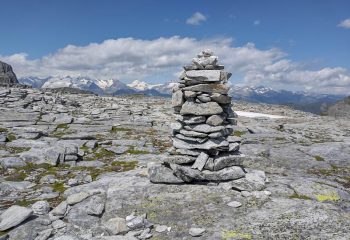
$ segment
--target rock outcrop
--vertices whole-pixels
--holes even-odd
[[[349,118],[350,120],[350,96],[347,97],[341,100],[330,106],[324,114],[325,115],[331,116],[337,118]]]
[[[0,84],[18,84],[18,81],[16,76],[12,69],[11,65],[8,64],[0,61]]]

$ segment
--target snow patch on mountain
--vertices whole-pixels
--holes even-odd
[[[127,84],[128,87],[138,90],[142,91],[157,88],[155,87],[159,87],[163,85],[164,84],[156,84],[152,85],[145,82],[143,81],[135,80],[131,83]]]

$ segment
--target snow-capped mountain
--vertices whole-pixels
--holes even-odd
[[[157,87],[164,85],[162,84],[156,84],[152,85],[145,82],[143,81],[135,80],[131,83],[126,85],[129,87],[137,90],[138,90],[142,91],[156,88]]]
[[[131,83],[126,84],[116,79],[98,79],[90,77],[84,77],[80,76],[76,77],[68,76],[52,76],[47,78],[29,77],[18,79],[20,83],[31,85],[37,88],[56,88],[67,87],[80,89],[93,92],[100,95],[117,95],[140,94],[150,96],[165,96],[170,97],[174,86],[178,84],[177,82],[169,82],[162,84],[150,84],[143,81],[136,80]],[[321,94],[314,94],[306,92],[296,92],[284,90],[275,90],[269,87],[259,86],[243,86],[231,85],[231,89],[228,95],[232,96],[234,100],[242,100],[250,102],[256,102],[288,105],[298,109],[315,113],[323,112],[328,106],[343,98],[344,96]]]
[[[32,86],[34,88],[41,88],[42,86],[50,77],[45,78],[41,78],[32,76],[27,76],[29,77],[23,77],[18,79],[19,83]]]
[[[71,76],[52,76],[45,78],[34,77],[28,76],[30,77],[25,77],[19,78],[19,82],[23,84],[30,85],[35,88],[64,88],[62,87],[76,88],[93,92],[97,94],[103,95],[111,91],[115,91],[121,88],[127,88],[127,86],[123,83],[118,80],[114,79],[110,79],[104,80],[91,77],[83,76],[79,76],[75,77]]]
[[[277,104],[288,105],[294,108],[301,110],[315,113],[319,113],[323,111],[328,105],[332,104],[345,96],[332,95],[326,94],[317,94],[306,92],[296,92],[284,90],[275,90],[271,88],[262,86],[232,86],[229,93],[234,100],[241,100],[251,102],[257,102],[273,104]]]

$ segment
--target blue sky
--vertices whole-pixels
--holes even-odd
[[[220,1],[194,0],[190,1],[132,0],[119,1],[105,0],[58,0],[46,1],[42,0],[20,1],[16,0],[6,1],[0,0],[1,6],[6,6],[6,10],[1,10],[0,19],[2,23],[0,42],[0,59],[8,60],[19,71],[19,75],[25,75],[37,65],[45,65],[45,71],[41,70],[41,75],[47,74],[51,67],[56,74],[59,69],[69,71],[56,62],[47,63],[47,59],[58,55],[69,45],[78,47],[85,47],[92,43],[100,44],[101,49],[106,48],[103,42],[109,39],[115,40],[129,38],[142,41],[148,46],[159,38],[170,39],[177,35],[180,39],[194,39],[194,45],[200,46],[203,42],[230,39],[229,48],[236,49],[234,53],[249,43],[253,43],[255,48],[263,54],[272,49],[278,49],[282,54],[266,60],[266,64],[273,64],[285,60],[301,71],[320,71],[324,69],[339,69],[329,77],[334,78],[333,74],[344,74],[340,81],[345,82],[340,86],[349,90],[350,48],[350,27],[338,25],[350,17],[350,1],[341,0],[327,1],[323,0],[315,1]],[[161,78],[171,78],[165,72],[170,71],[176,72],[174,66],[167,66],[162,69],[158,65],[156,70],[150,71],[143,70],[143,74],[136,74],[128,79],[124,76],[111,76],[111,72],[89,71],[96,75],[107,76],[129,80],[136,78],[152,81],[161,81]],[[244,79],[248,70],[238,69],[236,78],[247,83],[259,83],[279,87],[292,85],[290,80],[276,81],[274,76],[264,76],[272,79],[256,81]],[[202,17],[192,22],[188,20],[196,14]],[[127,69],[125,63],[124,72],[130,73],[138,67]],[[227,59],[226,65],[232,62],[227,55],[223,59]],[[147,66],[147,60],[137,63]],[[316,82],[304,86],[307,90]],[[132,49],[136,43],[126,44]],[[15,54],[23,54],[21,59]],[[110,56],[116,61],[117,56]],[[216,46],[222,42],[215,42]],[[90,68],[85,66],[80,69]],[[176,40],[173,44],[179,44]],[[251,68],[249,74],[253,74]]]

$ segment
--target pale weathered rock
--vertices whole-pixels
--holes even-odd
[[[242,204],[240,202],[236,201],[232,201],[228,203],[227,202],[227,206],[234,208],[237,208],[242,206]]]
[[[68,225],[63,221],[58,219],[58,220],[53,221],[52,224],[53,229],[57,230],[63,228],[64,228]]]
[[[2,213],[0,216],[1,221],[0,224],[0,231],[4,231],[13,227],[16,226],[21,223],[25,220],[32,215],[33,211],[32,210],[28,208],[15,205],[13,205]]]
[[[197,138],[192,137],[188,137],[181,134],[176,134],[175,137],[182,140],[191,142],[195,142],[202,143],[206,141],[207,139],[208,138],[203,138],[195,137]]]
[[[187,167],[174,164],[170,165],[174,171],[175,175],[182,179],[183,181],[188,182],[195,181],[193,180],[200,181],[224,181],[237,179],[241,178],[245,176],[245,174],[241,167],[234,166],[232,167],[225,168],[221,170],[217,171],[210,171],[208,170],[200,171],[196,169],[192,169],[191,167]]]
[[[32,206],[33,213],[37,215],[42,215],[46,214],[50,211],[50,207],[48,202],[46,201],[37,201],[39,202],[35,202]]]
[[[224,130],[226,128],[223,126],[213,126],[206,124],[199,124],[197,125],[185,126],[185,129],[192,131],[200,132],[204,133],[208,133],[217,132]]]
[[[182,124],[178,122],[172,122],[170,126],[173,131],[180,131],[182,128]]]
[[[87,192],[78,192],[80,193],[76,193],[68,196],[66,200],[67,204],[69,205],[73,205],[82,201],[90,196],[91,195]]]
[[[207,124],[214,126],[218,126],[222,124],[224,120],[224,118],[220,115],[213,115],[209,117],[208,118],[206,121]]]
[[[66,201],[63,201],[53,209],[50,213],[55,216],[62,216],[66,213],[68,205]]]
[[[192,71],[187,71],[185,72],[186,76],[186,78],[200,81],[207,82],[217,82],[221,80],[220,78],[221,72],[220,70],[190,70]]]
[[[185,102],[182,107],[180,113],[180,114],[187,115],[185,114],[200,115],[210,115],[219,114],[223,112],[222,108],[215,102],[201,103],[199,103]]]
[[[191,168],[200,170],[201,172],[204,167],[209,157],[209,155],[203,152],[201,152],[199,156],[197,158],[195,162],[192,166]]]
[[[185,164],[194,162],[197,159],[191,156],[175,155],[172,156],[168,156],[163,160],[165,163],[169,163],[170,165],[170,163],[181,164]],[[187,153],[186,155],[188,155]]]
[[[197,137],[204,138],[208,136],[208,134],[195,131],[191,131],[182,129],[181,131],[180,129],[180,133],[185,136],[190,137]]]
[[[177,118],[177,120],[185,124],[195,124],[204,123],[206,121],[206,117],[204,116],[185,116],[177,115],[182,117]]]
[[[214,139],[210,139],[207,141],[203,143],[193,144],[195,143],[189,143],[185,141],[175,138],[173,138],[173,146],[177,148],[188,149],[192,150],[193,149],[204,149],[202,150],[216,149],[222,147],[228,147],[229,143],[227,141],[218,139],[219,140]]]
[[[210,95],[211,100],[221,104],[227,104],[231,103],[231,97],[229,97],[229,96],[218,93],[214,93]]]
[[[173,107],[178,107],[182,106],[183,102],[184,104],[183,92],[180,90],[176,91],[174,94],[173,92],[172,99],[172,103]]]
[[[17,157],[6,157],[4,158],[0,158],[0,164],[4,169],[11,168],[18,168],[22,167],[26,165],[26,163],[19,158]]]
[[[163,165],[159,164],[153,164],[148,167],[148,173],[150,181],[154,183],[183,183],[183,180],[174,175],[172,169],[168,168]]]
[[[197,93],[193,91],[184,91],[184,94],[185,98],[192,98],[196,97]]]
[[[204,228],[190,228],[189,233],[192,237],[198,237],[203,235],[203,233],[207,230]]]
[[[117,217],[109,219],[106,223],[105,221],[104,225],[110,234],[116,235],[120,234],[124,234],[128,232],[129,230],[129,229],[126,224],[126,220],[122,218],[118,217]]]
[[[214,93],[227,94],[229,90],[229,89],[226,85],[220,84],[197,84],[199,85],[190,86],[183,88],[183,90],[188,91],[192,91],[210,93]]]
[[[250,172],[246,173],[246,174],[245,178],[235,180],[231,182],[231,184],[232,188],[241,191],[259,191],[264,189],[265,187],[266,177],[264,172],[259,170],[251,170]]]

